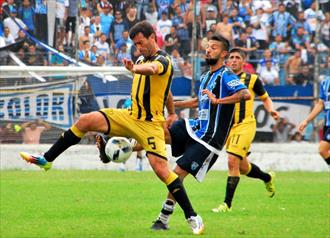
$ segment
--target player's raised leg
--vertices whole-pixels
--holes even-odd
[[[90,112],[92,113],[82,114],[76,123],[68,130],[63,133],[60,137],[47,152],[42,155],[31,155],[25,152],[21,152],[20,155],[23,159],[30,163],[32,163],[46,170],[51,169],[51,163],[63,152],[71,146],[79,143],[81,139],[84,136],[86,132],[91,131],[95,131],[104,133],[108,132],[109,128],[108,122],[106,121],[104,116],[99,112]]]

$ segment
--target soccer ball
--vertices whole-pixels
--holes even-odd
[[[130,142],[127,138],[123,137],[111,137],[107,142],[105,148],[105,152],[110,161],[117,163],[122,163],[129,159],[132,153],[132,147]]]

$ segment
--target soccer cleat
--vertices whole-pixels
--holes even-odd
[[[32,163],[42,168],[46,171],[50,169],[52,167],[52,163],[47,161],[44,157],[43,155],[32,155],[28,153],[24,152],[20,152],[20,156],[26,161],[30,163]]]
[[[192,216],[189,218],[187,220],[192,229],[193,233],[193,234],[198,235],[202,234],[204,231],[204,226],[203,221],[201,217],[202,216],[196,215],[198,216]]]
[[[160,219],[156,219],[158,220],[154,221],[152,227],[151,225],[151,229],[156,230],[167,230],[169,229],[168,224],[164,224]]]
[[[212,211],[212,212],[219,213],[231,212],[232,209],[224,202],[225,203],[220,204],[217,208],[213,208]]]
[[[268,191],[268,195],[270,198],[274,197],[275,193],[275,187],[274,182],[275,176],[275,172],[271,171],[270,170],[269,174],[271,178],[269,182],[265,183],[266,189]]]
[[[110,159],[106,156],[105,149],[106,141],[104,137],[100,135],[96,135],[96,144],[99,151],[99,156],[100,160],[104,163],[109,163],[110,161]]]

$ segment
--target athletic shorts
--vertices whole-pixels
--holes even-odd
[[[125,137],[134,138],[143,147],[146,152],[159,156],[164,159],[167,159],[167,155],[165,142],[164,129],[164,122],[154,122],[138,120],[132,118],[128,109],[120,109],[106,108],[100,110],[106,119],[109,127],[109,131],[106,134],[110,136],[121,136]]]
[[[66,21],[65,30],[66,34],[67,33],[71,30],[74,34],[75,30],[76,24],[76,17],[68,17]]]
[[[251,145],[256,133],[256,124],[255,120],[250,122],[243,122],[238,124],[234,124],[227,139],[226,144],[226,149],[227,153],[235,155],[242,159],[248,155]]]
[[[187,131],[185,121],[183,120],[179,120],[172,125],[169,130],[170,131],[172,144],[171,143],[172,155],[177,157],[181,156],[176,162],[178,166],[186,171],[195,177],[197,181],[202,182],[206,174],[213,165],[219,156],[209,150],[204,146],[190,137]]]
[[[323,135],[322,140],[327,142],[330,143],[330,126],[324,126],[323,131]]]

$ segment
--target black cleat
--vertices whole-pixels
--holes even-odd
[[[168,225],[163,223],[158,219],[155,221],[154,220],[152,227],[151,225],[151,229],[156,230],[167,230],[169,229]]]
[[[103,136],[99,135],[96,135],[96,144],[99,151],[99,155],[100,159],[103,163],[109,163],[110,161],[110,159],[106,156],[105,149],[106,142]]]

